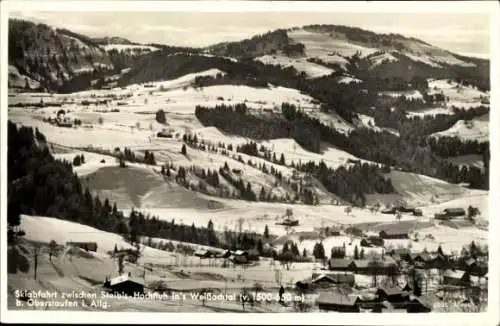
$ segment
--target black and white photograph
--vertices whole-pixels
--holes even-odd
[[[67,312],[99,313],[209,313],[202,322],[210,322],[213,315],[236,314],[245,323],[244,313],[284,315],[325,313],[365,313],[366,321],[386,313],[490,313],[498,292],[489,279],[491,268],[497,283],[499,271],[490,264],[498,249],[489,233],[496,198],[488,199],[498,181],[489,174],[495,148],[490,148],[490,98],[494,106],[493,53],[498,36],[492,21],[498,17],[494,3],[475,4],[477,10],[457,10],[452,3],[433,13],[431,3],[420,3],[428,11],[411,11],[401,1],[385,12],[365,1],[343,10],[341,4],[289,4],[293,10],[272,2],[244,10],[225,1],[202,6],[203,1],[182,4],[150,3],[112,1],[105,9],[89,0],[76,8],[58,1],[31,5],[7,1],[2,14],[2,239],[2,310],[12,314],[42,312],[59,316]]]

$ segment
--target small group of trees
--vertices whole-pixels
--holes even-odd
[[[85,158],[83,154],[79,155],[76,155],[73,160],[73,166],[79,166],[85,163]]]
[[[167,122],[166,115],[163,109],[161,109],[157,111],[155,115],[155,119],[158,123],[162,124],[166,124]]]
[[[120,161],[120,166],[125,166],[125,161],[131,162],[134,163],[142,163],[150,165],[156,165],[156,161],[153,152],[146,150],[142,159],[138,158],[135,153],[131,150],[129,148],[125,147],[122,153],[119,148],[115,148],[115,152],[118,152],[118,158]]]

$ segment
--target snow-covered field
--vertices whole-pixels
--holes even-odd
[[[360,51],[362,56],[366,56],[379,50],[377,49],[369,48],[353,44],[340,38],[334,37],[329,37],[328,35],[306,31],[302,29],[297,29],[288,32],[288,36],[295,41],[304,44],[306,48],[305,51],[307,56],[325,58],[322,56],[327,56],[332,53],[345,57],[349,57],[354,55]]]
[[[283,101],[303,106],[306,113],[319,117],[327,123],[344,128],[346,132],[356,127],[333,115],[328,120],[312,102],[312,98],[301,94],[296,90],[279,87],[261,88],[257,89],[245,86],[218,85],[196,89],[187,86],[199,75],[216,75],[224,72],[213,69],[173,80],[152,83],[152,87],[133,85],[123,89],[80,92],[75,94],[50,96],[50,100],[43,94],[14,94],[8,99],[14,103],[39,103],[40,99],[62,103],[62,107],[26,108],[9,108],[9,119],[22,124],[38,128],[50,142],[65,149],[55,157],[72,161],[75,155],[84,154],[86,163],[74,169],[94,191],[116,202],[127,216],[132,205],[165,221],[173,220],[189,225],[206,226],[211,219],[216,230],[237,230],[241,222],[243,230],[262,232],[267,224],[272,234],[284,236],[289,232],[282,226],[276,225],[284,215],[287,208],[291,208],[301,225],[292,229],[291,233],[310,232],[323,225],[354,225],[362,223],[394,223],[395,216],[354,208],[350,215],[345,212],[345,206],[333,205],[324,189],[317,188],[324,200],[318,206],[233,200],[205,195],[183,188],[171,181],[165,181],[159,174],[160,166],[153,167],[130,162],[130,169],[119,169],[115,158],[82,149],[89,146],[113,150],[117,147],[127,147],[137,152],[153,151],[158,164],[170,162],[176,165],[195,166],[217,170],[227,162],[231,168],[240,169],[245,181],[250,182],[257,193],[261,187],[277,195],[291,194],[289,187],[257,169],[233,159],[232,154],[241,155],[244,162],[251,160],[258,165],[264,163],[282,172],[284,178],[291,178],[294,172],[291,168],[269,163],[261,159],[234,152],[228,156],[187,147],[187,156],[180,154],[183,133],[193,133],[206,143],[247,144],[251,139],[226,134],[214,127],[204,127],[194,116],[195,105],[213,106],[218,103],[232,104],[246,102],[249,107],[257,109],[279,107]],[[397,194],[367,196],[368,204],[378,201],[385,205],[400,199],[423,209],[422,221],[431,219],[434,213],[448,207],[479,207],[482,221],[488,220],[487,192],[474,191],[438,180],[410,173],[394,171],[390,175]],[[25,216],[22,227],[30,230],[26,235],[34,240],[50,237],[59,242],[83,240],[98,241],[100,249],[111,250],[115,244],[126,246],[119,236],[55,219]],[[278,158],[283,153],[287,163],[293,162],[324,161],[326,165],[336,168],[359,158],[332,147],[325,147],[322,154],[312,153],[302,148],[296,141],[289,139],[275,139],[258,143],[274,151]],[[411,245],[430,248],[436,243],[453,248],[469,240],[475,233],[478,240],[484,238],[484,231],[473,228],[461,238],[462,231],[442,226],[425,230],[426,234],[436,231],[436,242],[418,242]],[[68,117],[81,119],[84,126],[75,128],[60,128],[44,122],[43,118],[54,116],[59,109],[66,109]],[[150,247],[145,254],[151,262],[165,261],[170,255]],[[108,105],[82,105],[81,100],[91,100],[109,98]],[[167,125],[155,122],[155,114],[160,108],[166,112]],[[346,238],[325,238],[326,246],[342,245]],[[174,138],[157,138],[155,134],[163,129],[169,129]],[[316,240],[304,240],[298,247],[311,251]],[[362,116],[361,123],[366,127],[377,129],[370,117]],[[402,220],[412,221],[416,218],[406,214]],[[129,93],[133,96],[120,99]],[[110,111],[119,108],[119,113]]]
[[[133,248],[130,244],[123,239],[120,235],[96,229],[89,226],[60,219],[49,217],[22,215],[20,228],[26,232],[25,238],[33,241],[47,243],[53,240],[60,244],[64,244],[67,242],[96,242],[98,247],[96,252],[104,254],[109,251],[113,251],[116,243],[117,249],[124,248],[122,249]],[[168,254],[163,251],[145,246],[144,251],[144,256],[150,258],[160,258]]]
[[[315,63],[308,62],[305,58],[292,58],[284,56],[269,55],[265,55],[254,59],[268,65],[273,65],[285,67],[292,67],[296,69],[299,73],[303,72],[310,78],[316,78],[332,74],[334,70]]]
[[[11,65],[9,65],[8,70],[8,79],[9,87],[18,88],[23,88],[23,89],[28,85],[30,89],[38,88],[41,84],[39,82],[21,74],[15,66]]]
[[[414,90],[412,91],[406,91],[398,92],[394,91],[380,92],[379,95],[394,97],[399,97],[403,96],[407,99],[412,100],[421,99],[424,97],[423,96],[418,90]]]
[[[358,119],[357,123],[358,127],[363,127],[371,129],[375,131],[380,132],[384,131],[389,132],[399,137],[399,133],[395,130],[389,128],[385,128],[376,126],[374,119],[375,118],[362,114],[358,114],[359,119]]]
[[[480,117],[469,120],[471,121],[460,120],[456,123],[450,128],[444,131],[438,132],[431,135],[438,137],[440,136],[457,137],[467,140],[476,140],[482,142],[489,141],[489,113]]]
[[[157,47],[142,45],[122,44],[108,44],[106,45],[102,45],[101,47],[106,51],[117,50],[118,52],[130,50],[131,52],[139,50],[140,51],[149,51],[151,52],[159,50]]]
[[[384,53],[377,55],[370,56],[370,61],[371,61],[373,66],[378,66],[383,64],[387,62],[396,62],[399,60],[398,59],[394,57],[391,53],[385,52]]]
[[[459,85],[455,82],[446,80],[428,80],[429,88],[431,94],[435,92],[438,93],[442,92],[444,96],[448,97],[450,101],[449,105],[453,105],[460,106],[455,104],[466,103],[473,103],[479,105],[482,97],[489,98],[489,94],[476,89],[471,86],[465,86]]]
[[[420,116],[418,117],[430,116],[443,115],[441,114],[449,115],[453,115],[453,111],[449,108],[443,107],[435,107],[437,108],[432,108],[424,109],[417,111],[408,111],[407,113],[407,117]]]

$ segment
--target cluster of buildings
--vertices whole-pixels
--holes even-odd
[[[347,293],[343,291],[335,291],[321,292],[316,300],[316,304],[321,311],[350,312],[348,313],[367,312],[379,313],[388,312],[408,312],[412,313],[423,312],[430,312],[437,308],[441,299],[434,295],[414,295],[410,287],[407,285],[404,287],[393,286],[385,287],[379,287],[370,292],[354,294],[355,293]]]
[[[327,268],[319,273],[313,273],[312,277],[296,283],[296,288],[306,291],[320,293],[315,302],[319,310],[343,312],[361,312],[365,311],[378,312],[395,312],[399,311],[414,312],[430,312],[438,308],[442,303],[445,293],[472,293],[468,290],[481,288],[481,280],[488,280],[488,269],[485,257],[465,258],[454,259],[441,253],[431,253],[425,252],[413,253],[408,249],[401,248],[392,250],[375,260],[336,258],[330,259],[327,264]],[[423,272],[432,270],[439,271],[438,285],[433,291],[429,291],[423,296],[420,289],[416,290],[408,283],[402,287],[396,286],[370,288],[360,292],[355,290],[360,288],[356,283],[355,275],[385,276],[390,279],[407,272],[412,268]],[[394,280],[391,284],[398,284]]]
[[[194,255],[200,258],[200,259],[219,258],[225,259],[230,262],[234,264],[247,264],[250,260],[248,251],[242,250],[237,250],[233,251],[229,250],[202,249],[201,249],[195,251]]]

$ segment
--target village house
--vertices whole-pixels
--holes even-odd
[[[376,260],[378,264],[374,265],[373,260],[366,259],[358,260],[354,260],[354,267],[353,272],[359,274],[370,274],[374,272],[382,274],[388,274],[392,270],[397,269],[397,262],[393,259],[391,257],[385,256],[384,259]],[[373,270],[375,265],[376,267],[376,271]]]
[[[408,304],[407,305],[407,313],[427,313],[431,312],[436,309],[439,302],[439,298],[434,295],[426,295],[420,296],[410,295]]]
[[[239,250],[235,250],[237,251],[232,252],[228,258],[228,260],[235,264],[244,264],[248,263],[249,260],[248,257],[249,256],[247,251]]]
[[[384,240],[381,238],[377,236],[369,236],[367,237],[362,239],[360,243],[361,246],[364,247],[383,247],[384,245]]]
[[[129,273],[111,279],[104,285],[111,290],[112,293],[119,294],[123,294],[127,295],[132,296],[136,293],[143,294],[144,292],[144,283],[140,280],[138,278],[134,277]]]
[[[401,308],[406,308],[407,304],[409,300],[410,292],[404,290],[395,286],[390,287],[382,287],[377,290],[377,294],[380,301],[386,301],[390,302],[392,306],[396,309]]]
[[[360,312],[360,299],[356,296],[354,297],[335,291],[333,292],[322,292],[316,300],[316,304],[320,310],[325,311],[333,311],[340,312],[355,313]]]
[[[212,250],[206,249],[199,249],[195,251],[194,255],[203,259],[210,258],[214,258],[218,256],[218,253]]]
[[[471,281],[469,273],[465,271],[459,270],[453,270],[449,269],[444,272],[443,277],[443,282],[445,285],[462,286],[469,286]]]
[[[381,239],[404,239],[409,238],[409,232],[408,228],[404,227],[405,228],[401,227],[393,226],[393,227],[381,230],[379,234]]]
[[[326,288],[341,285],[352,287],[354,285],[355,281],[354,275],[351,273],[320,273],[313,273],[312,277],[302,281],[298,281],[296,284],[296,287],[303,290],[312,290],[318,288]]]
[[[334,271],[351,271],[355,270],[356,266],[353,260],[342,258],[333,258],[328,261],[328,269]]]
[[[466,216],[466,213],[464,209],[462,208],[447,208],[442,211],[442,212],[435,214],[435,219],[442,220],[447,220],[456,217]]]

